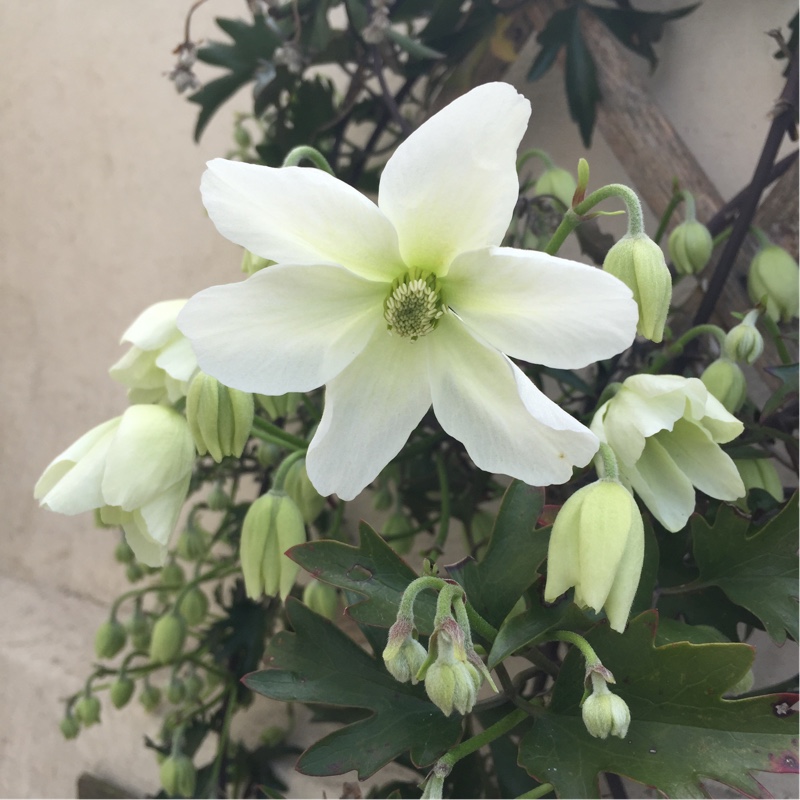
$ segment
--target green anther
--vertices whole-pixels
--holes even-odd
[[[402,337],[413,341],[433,331],[444,312],[444,306],[434,275],[412,277],[408,272],[403,278],[395,280],[392,285],[392,289],[384,304],[384,314],[389,332],[395,332]]]

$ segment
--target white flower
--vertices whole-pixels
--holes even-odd
[[[197,361],[190,344],[177,328],[176,319],[187,300],[173,300],[156,303],[143,311],[124,333],[120,342],[130,342],[133,346],[109,371],[112,378],[127,386],[129,399],[134,403],[176,402],[187,394],[189,382],[197,370]]]
[[[34,496],[46,508],[69,516],[98,508],[103,522],[123,526],[127,541],[140,561],[151,566],[163,565],[166,555],[166,547],[187,494],[195,455],[194,444],[185,418],[176,411],[161,405],[133,405],[125,413],[90,430],[50,463],[35,486]]]
[[[670,531],[681,530],[695,508],[695,487],[712,497],[730,502],[745,494],[744,486],[734,463],[718,446],[735,438],[743,431],[743,424],[728,412],[699,379],[670,375],[633,375],[626,380],[617,394],[597,411],[591,425],[600,440],[607,443],[617,456],[621,479],[637,493],[656,518]]]
[[[599,446],[593,434],[543,395],[507,356],[557,368],[578,368],[621,351],[633,341],[638,312],[627,287],[598,269],[539,253],[499,247],[519,194],[514,158],[530,112],[529,102],[507,84],[487,84],[473,90],[430,119],[401,144],[383,170],[378,205],[321,170],[294,167],[278,169],[222,160],[211,161],[201,186],[207,213],[223,235],[258,255],[278,262],[241,283],[210,288],[192,298],[179,316],[178,325],[191,341],[202,369],[229,386],[270,396],[327,387],[324,413],[308,452],[307,471],[320,494],[338,493],[344,500],[356,496],[400,450],[431,404],[444,431],[462,442],[478,467],[540,485],[568,481],[574,465],[585,465]]]

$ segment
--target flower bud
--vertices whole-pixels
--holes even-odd
[[[197,372],[188,389],[186,408],[186,417],[199,455],[209,453],[216,462],[220,462],[225,456],[241,456],[252,427],[254,411],[254,404],[252,394],[226,387],[214,378],[202,372]]]
[[[381,532],[384,538],[386,538],[397,554],[404,555],[410,551],[414,541],[413,526],[405,513],[401,511],[396,511],[386,520]]]
[[[765,458],[761,459],[733,459],[747,491],[758,488],[764,490],[779,502],[783,502],[784,496],[783,487],[777,471],[771,459]]]
[[[724,407],[728,411],[733,414],[740,410],[745,401],[747,389],[745,377],[740,367],[728,358],[723,357],[711,363],[704,371],[701,376],[701,380],[708,390]]]
[[[133,615],[127,624],[127,630],[131,637],[131,642],[134,648],[138,650],[145,650],[149,648],[150,636],[150,624],[146,615],[137,607]]]
[[[127,636],[124,626],[115,619],[112,619],[102,624],[96,632],[94,644],[97,657],[103,659],[110,659],[117,655],[125,646]]]
[[[695,220],[687,220],[674,228],[668,239],[668,250],[670,258],[678,273],[682,275],[689,275],[696,274],[703,270],[710,260],[713,249],[713,239],[708,229],[701,223]]]
[[[575,179],[571,173],[563,168],[554,167],[544,171],[534,185],[534,194],[554,196],[563,203],[566,208],[570,208],[577,185]]]
[[[157,620],[152,630],[149,655],[152,661],[163,664],[173,661],[182,651],[186,635],[186,626],[183,618],[173,613],[168,613]]]
[[[671,299],[672,289],[671,277],[660,247],[643,233],[634,235],[626,234],[609,250],[603,265],[603,269],[618,278],[630,288],[639,309],[638,333],[655,342],[661,342]]]
[[[325,499],[316,491],[307,474],[305,459],[301,458],[291,464],[286,474],[284,482],[284,489],[287,495],[294,501],[301,513],[305,522],[309,524],[315,520],[325,506]]]
[[[171,797],[178,797],[189,798],[194,797],[196,781],[196,772],[192,760],[184,754],[174,754],[165,759],[160,768],[160,781],[166,793]]]
[[[119,563],[128,564],[132,563],[136,557],[133,551],[124,539],[120,540],[120,541],[115,549],[114,556]]]
[[[625,701],[617,695],[612,693],[602,679],[595,682],[593,675],[594,690],[584,702],[582,708],[582,717],[587,730],[593,737],[605,739],[611,734],[620,738],[625,738],[631,720],[630,711]]]
[[[185,583],[185,573],[183,569],[180,565],[173,561],[165,565],[162,569],[160,575],[160,582],[165,588],[174,589],[180,588]]]
[[[179,557],[187,561],[196,561],[204,555],[208,547],[209,541],[208,533],[195,524],[190,524],[182,532],[178,540],[176,551]]]
[[[209,604],[207,596],[199,587],[196,586],[187,590],[178,604],[178,612],[185,621],[188,626],[192,627],[200,624],[205,620],[208,610]]]
[[[399,618],[390,628],[387,645],[383,652],[383,659],[387,669],[396,680],[403,683],[410,681],[414,684],[418,682],[417,675],[428,655],[425,649],[413,636],[413,626],[409,619]]]
[[[283,492],[272,490],[254,500],[243,521],[240,548],[240,556],[246,592],[251,599],[258,599],[264,594],[271,596],[279,594],[282,600],[288,596],[300,567],[285,556],[286,549],[306,541],[305,529],[301,513],[292,499]]]
[[[249,276],[257,272],[266,267],[273,265],[275,262],[256,255],[245,249],[243,255],[241,265],[241,271]],[[237,126],[235,131],[244,133],[249,139],[249,135],[244,127]]]
[[[759,357],[763,351],[764,347],[763,337],[755,326],[758,315],[758,309],[748,312],[742,322],[731,329],[726,336],[724,346],[725,355],[733,361],[749,364],[753,364]]]
[[[212,490],[208,493],[207,501],[209,509],[213,511],[226,511],[231,505],[231,500],[230,495],[226,492],[221,483],[216,483]]]
[[[261,407],[267,414],[270,420],[282,419],[293,414],[300,402],[302,395],[296,392],[291,392],[286,394],[277,396],[271,396],[256,394],[255,397]]]
[[[338,594],[334,587],[326,583],[314,579],[304,588],[303,597],[303,601],[312,611],[332,621],[337,615],[339,608]]]
[[[167,688],[166,696],[168,702],[174,705],[180,704],[184,699],[186,695],[186,691],[184,682],[176,676],[173,676]]]
[[[786,322],[798,315],[800,284],[798,265],[792,256],[784,249],[775,245],[768,245],[760,249],[751,263],[748,275],[747,287],[751,300],[755,303],[764,305],[767,313],[773,320]]]
[[[143,707],[148,712],[152,712],[159,706],[161,699],[161,692],[157,687],[147,684],[143,689],[139,697],[139,701]]]
[[[193,672],[187,676],[184,682],[185,694],[187,701],[194,701],[199,697],[203,689],[204,685],[202,678]]]
[[[84,695],[75,703],[75,716],[86,728],[99,722],[100,718],[101,705],[99,699],[93,695]]]
[[[434,631],[431,637],[431,655],[435,654],[435,659],[427,668],[424,674],[425,688],[429,698],[447,717],[455,710],[462,714],[468,713],[475,704],[482,679],[477,669],[469,662],[466,651],[464,633],[455,620],[451,617],[445,619]],[[430,654],[425,661],[431,662]],[[424,664],[420,671],[426,669]]]
[[[121,676],[110,686],[109,694],[112,704],[116,709],[120,709],[127,705],[133,694],[135,687],[134,681],[126,676]]]
[[[70,740],[76,738],[80,731],[80,724],[73,716],[69,715],[62,719],[59,725],[61,732],[65,739]]]
[[[126,568],[126,577],[130,583],[136,583],[144,577],[144,569],[137,563],[131,563]]]
[[[619,483],[609,480],[601,480],[580,489],[564,503],[553,526],[548,551],[548,571],[544,599],[551,603],[571,587],[575,587],[575,603],[580,607],[589,606],[598,612],[604,608],[611,628],[620,632],[624,631],[639,581],[644,558],[644,529],[641,514],[631,494]]]

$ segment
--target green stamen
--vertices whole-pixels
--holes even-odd
[[[444,312],[444,306],[435,276],[420,274],[413,276],[408,273],[392,283],[392,289],[384,304],[384,314],[389,332],[395,332],[402,337],[413,341],[433,331]]]

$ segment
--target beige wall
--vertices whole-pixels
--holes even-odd
[[[76,689],[92,657],[92,632],[105,616],[104,604],[123,588],[120,572],[110,560],[115,537],[93,529],[91,517],[65,518],[39,510],[31,498],[32,486],[47,462],[82,433],[125,408],[124,390],[109,380],[105,371],[121,354],[117,338],[140,310],[156,300],[186,296],[208,285],[238,279],[238,254],[205,219],[197,188],[204,161],[229,149],[231,107],[212,123],[199,147],[191,141],[196,109],[179,97],[162,73],[170,69],[189,0],[16,0],[0,3],[0,48],[6,65],[0,91],[0,319],[2,371],[0,381],[0,506],[5,511],[0,541],[0,704],[6,724],[0,726],[0,796],[70,796],[79,770],[90,768],[140,792],[156,790],[156,765],[140,746],[142,732],[156,726],[138,712],[106,713],[107,723],[74,743],[63,743],[57,730],[60,697]],[[779,68],[769,58],[775,47],[762,31],[785,24],[797,7],[793,0],[707,0],[696,14],[669,27],[659,50],[662,63],[650,82],[654,93],[725,196],[735,192],[750,176],[767,130],[769,110],[782,85]],[[526,144],[544,147],[570,168],[583,153],[576,130],[568,120],[559,70],[540,83],[528,85],[522,69],[512,72],[517,83],[533,100],[534,116]],[[590,156],[594,185],[626,179],[598,135]],[[212,17],[246,13],[243,0],[212,0],[196,14],[196,35],[213,33]],[[675,8],[675,1],[639,5]],[[247,110],[247,96],[235,106]]]

